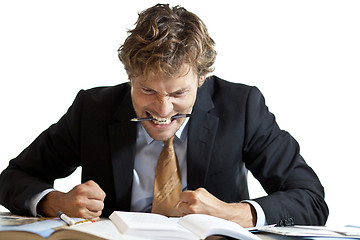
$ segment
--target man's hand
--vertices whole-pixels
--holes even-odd
[[[100,188],[98,184],[91,180],[84,183],[76,186],[70,191],[66,193],[55,191],[49,193],[43,198],[42,198],[37,207],[38,213],[47,216],[57,216],[58,211],[61,211],[71,217],[75,217],[93,219],[98,219],[101,214],[104,207],[104,200],[106,195],[104,191]]]
[[[180,198],[179,210],[185,215],[194,213],[198,213],[210,215],[214,216],[235,222],[244,227],[252,227],[256,225],[256,213],[253,207],[248,203],[227,203],[222,201],[218,199],[203,188],[199,188],[194,191],[185,191],[181,193]]]

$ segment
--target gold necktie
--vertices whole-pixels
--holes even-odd
[[[178,164],[176,155],[174,150],[173,143],[174,136],[168,140],[164,142],[164,146],[158,160],[155,174],[154,187],[153,203],[152,208],[152,212],[164,215],[170,217],[170,216],[174,217],[181,216],[180,212],[178,211],[177,206],[179,202],[179,197],[182,190],[181,187],[180,172],[178,169]]]

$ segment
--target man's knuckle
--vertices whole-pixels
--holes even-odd
[[[81,208],[85,207],[87,203],[86,203],[85,199],[78,197],[77,199],[76,197],[74,204],[75,202],[75,206],[78,208]]]
[[[196,213],[196,206],[192,205],[191,205],[187,207],[189,208],[187,210],[188,214],[191,214]]]
[[[89,217],[87,213],[87,210],[83,208],[81,209],[79,209],[78,214],[79,217],[82,218],[88,218]]]

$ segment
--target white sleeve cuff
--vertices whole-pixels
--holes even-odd
[[[55,191],[55,189],[46,189],[48,190],[44,190],[44,191],[37,194],[30,199],[28,207],[31,213],[34,217],[38,216],[37,211],[37,206],[40,201],[44,196],[53,191]]]
[[[254,227],[261,227],[267,225],[266,221],[265,214],[262,208],[257,202],[250,200],[245,200],[240,202],[245,202],[251,204],[254,208],[256,212],[257,218],[256,226]]]

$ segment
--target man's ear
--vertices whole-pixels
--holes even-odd
[[[205,81],[206,77],[206,75],[202,75],[199,77],[198,86],[199,87],[201,87]]]

